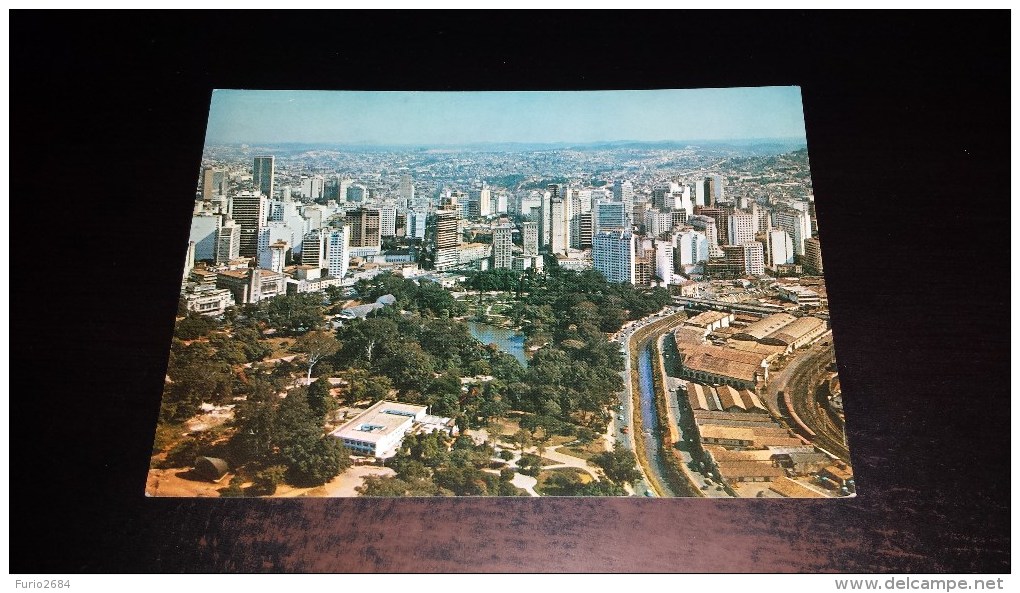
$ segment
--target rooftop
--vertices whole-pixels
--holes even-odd
[[[370,442],[374,442],[396,431],[404,429],[408,424],[413,422],[415,417],[423,415],[427,407],[383,400],[375,404],[343,425],[334,430],[331,435],[335,437],[353,439]]]

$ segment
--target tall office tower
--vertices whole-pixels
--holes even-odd
[[[591,248],[594,234],[594,214],[590,211],[579,214],[579,227],[578,242],[578,249],[584,249]]]
[[[187,248],[186,257],[183,275],[183,281],[186,282],[191,273],[194,268],[195,262],[195,242],[190,240]]]
[[[326,236],[327,258],[328,275],[337,278],[343,278],[346,274],[348,270],[350,258],[350,244],[349,246],[350,233],[346,227],[335,228],[330,228],[323,232]]]
[[[347,212],[345,222],[350,231],[350,237],[349,246],[353,248],[358,247],[377,247],[381,245],[381,220],[380,209],[359,208]]]
[[[695,215],[688,218],[688,223],[694,228],[703,232],[708,242],[708,255],[715,258],[723,253],[719,248],[718,235],[718,230],[715,219],[711,217],[702,215]]]
[[[671,186],[668,184],[658,184],[652,188],[652,207],[661,210],[671,209],[675,204],[672,203],[667,204],[667,197],[671,203],[672,202]]]
[[[568,247],[568,222],[565,216],[565,207],[563,199],[557,197],[551,200],[550,217],[551,222],[550,227],[550,248],[551,252],[556,254],[565,253]]]
[[[539,225],[535,222],[524,222],[522,225],[522,244],[524,256],[534,256],[538,255],[539,249]]]
[[[551,241],[551,234],[552,222],[551,211],[553,198],[558,197],[558,187],[554,184],[550,184],[542,195],[541,199],[541,203],[539,211],[540,249],[548,249]]]
[[[316,268],[324,268],[328,266],[327,251],[327,238],[328,230],[324,228],[310,230],[303,238],[302,243],[301,264],[312,266]]]
[[[216,254],[217,236],[217,232],[221,224],[221,217],[217,215],[207,214],[195,214],[192,219],[189,241],[195,244],[195,260],[214,260]]]
[[[346,200],[347,202],[360,203],[366,200],[368,193],[367,188],[361,184],[352,184],[347,189]]]
[[[415,196],[415,192],[411,177],[409,174],[401,174],[400,183],[398,193],[399,197],[404,200],[409,201],[413,200]]]
[[[465,219],[473,221],[479,219],[481,216],[481,205],[479,193],[473,192],[468,198],[466,202],[466,207],[462,209],[462,214]]]
[[[479,217],[486,217],[492,215],[491,193],[490,189],[484,186],[479,192]]]
[[[319,228],[324,225],[324,211],[322,207],[317,205],[312,205],[308,206],[304,206],[301,210],[302,217],[307,221],[306,225],[309,230]]]
[[[804,240],[804,256],[802,262],[805,272],[821,276],[824,272],[819,239],[816,237],[809,237]]]
[[[492,265],[493,269],[511,269],[513,260],[512,253],[512,235],[513,227],[507,223],[502,223],[493,227]]]
[[[768,209],[764,208],[755,201],[751,201],[750,211],[755,218],[755,233],[771,231],[771,217]]]
[[[254,158],[253,171],[253,187],[256,192],[262,194],[268,198],[273,197],[275,176],[275,156],[257,156]]]
[[[240,250],[242,231],[242,227],[232,220],[228,219],[218,228],[215,258],[215,263],[220,264],[224,264],[240,257]]]
[[[710,176],[703,179],[703,205],[707,207],[712,207],[717,205],[716,196],[716,190],[717,182],[715,177]]]
[[[794,253],[799,256],[804,255],[804,240],[809,237],[804,233],[806,216],[802,211],[790,209],[773,212],[773,221],[776,228],[783,230],[789,235],[793,243]]]
[[[818,230],[815,206],[814,198],[813,195],[808,195],[808,207],[807,212],[809,219],[810,227],[809,232],[811,236],[817,235]]]
[[[657,209],[653,208],[646,211],[644,220],[645,228],[645,235],[651,238],[655,238],[673,229],[673,213],[660,211]]]
[[[676,204],[674,205],[674,209],[682,209],[686,211],[688,215],[693,213],[693,209],[694,203],[692,199],[691,190],[690,186],[685,184],[680,187],[679,192],[674,192],[674,196],[676,199]]]
[[[630,229],[630,220],[628,211],[625,203],[619,202],[599,202],[596,206],[596,210],[595,223],[597,232],[608,230],[620,230],[622,231]]]
[[[213,195],[226,195],[229,188],[229,172],[224,170],[214,169],[212,182],[213,184]]]
[[[383,237],[390,237],[396,235],[396,209],[391,207],[383,207],[379,209],[380,217],[380,235]]]
[[[675,257],[677,266],[686,265],[691,265],[706,261],[709,257],[709,242],[704,232],[693,230],[689,230],[681,233],[677,233],[674,237],[676,252]]]
[[[459,212],[455,210],[437,210],[435,213],[435,247],[438,249],[457,247],[461,244],[460,219]]]
[[[629,181],[615,180],[612,191],[614,201],[621,202],[633,202],[633,184]]]
[[[634,263],[634,284],[640,286],[646,286],[651,285],[655,275],[655,253],[653,241],[650,239],[644,239],[638,238],[636,241],[636,247]]]
[[[281,240],[277,240],[259,255],[258,266],[261,269],[267,269],[279,273],[283,273],[283,269],[286,264],[286,254],[289,247],[288,242]]]
[[[756,234],[756,219],[753,213],[736,211],[729,215],[728,220],[728,244],[737,245],[741,245],[749,241],[753,241]]]
[[[695,190],[694,193],[694,206],[702,207],[706,207],[705,187],[703,182],[696,182],[694,185]]]
[[[636,236],[629,232],[616,230],[614,231],[600,231],[593,237],[593,266],[595,270],[603,274],[607,281],[635,284],[636,244]]]
[[[584,200],[579,190],[570,190],[569,211],[569,244],[572,249],[580,249],[581,236],[581,226],[582,204]]]
[[[323,198],[324,192],[324,179],[322,175],[317,175],[309,177],[302,177],[301,182],[301,190],[304,197],[316,200]]]
[[[655,258],[655,276],[659,279],[661,287],[667,287],[671,284],[674,267],[674,247],[672,241],[666,240],[657,240],[654,242]]]
[[[258,229],[265,225],[268,220],[268,209],[269,201],[263,194],[252,192],[242,192],[233,196],[230,201],[230,216],[241,228],[240,256],[247,258],[257,257],[258,252]]]
[[[423,211],[412,210],[407,213],[407,228],[406,235],[409,239],[424,240],[428,213]]]
[[[631,216],[631,220],[635,222],[635,224],[643,224],[646,210],[650,209],[650,204],[644,199],[634,201],[630,210]]]
[[[670,228],[686,225],[687,219],[690,212],[683,208],[676,209],[669,213],[670,219]]]
[[[729,217],[730,211],[722,208],[716,208],[704,207],[696,210],[698,214],[712,218],[716,223],[716,228],[718,232],[717,239],[720,244],[725,244],[729,239]]]
[[[768,266],[774,267],[781,264],[790,264],[794,263],[794,255],[793,244],[789,234],[782,230],[776,229],[767,232],[768,244],[768,249],[766,255],[766,262]]]
[[[506,193],[502,192],[496,196],[495,201],[495,212],[498,214],[504,214],[508,213],[508,197]]]
[[[744,266],[746,274],[759,276],[765,274],[764,255],[764,246],[759,241],[749,241],[742,244],[744,251]]]
[[[461,242],[460,223],[460,214],[458,210],[437,210],[431,218],[434,230],[426,235],[431,237],[434,249],[434,269],[441,271],[453,268],[459,265],[459,246]]]
[[[214,182],[214,169],[208,166],[202,167],[201,178],[201,196],[203,200],[207,200],[213,197],[215,189]]]

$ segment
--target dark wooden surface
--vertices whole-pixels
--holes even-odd
[[[1009,13],[700,14],[614,15],[441,14],[191,15],[13,12],[11,16],[11,503],[11,570],[15,572],[436,571],[1002,572],[1010,570],[1009,339]],[[142,495],[170,334],[189,208],[200,159],[210,88],[540,89],[741,86],[801,84],[833,322],[859,497],[835,501],[767,500],[204,500],[146,499]]]

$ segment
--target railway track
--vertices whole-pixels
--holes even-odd
[[[787,387],[794,414],[814,433],[811,437],[814,443],[844,461],[850,462],[849,453],[843,429],[834,423],[830,415],[818,402],[815,395],[820,378],[824,375],[832,356],[819,356],[810,366],[788,381]]]

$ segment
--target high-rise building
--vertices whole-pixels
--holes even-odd
[[[667,204],[667,200],[672,203],[671,185],[667,184],[658,184],[652,188],[652,207],[661,210],[671,209],[674,205],[671,203]]]
[[[268,222],[269,201],[264,195],[254,192],[242,192],[230,197],[230,216],[241,228],[240,256],[252,259],[258,255],[258,230]]]
[[[569,245],[569,239],[568,234],[569,226],[565,211],[565,204],[563,199],[557,197],[551,200],[550,217],[551,222],[550,229],[550,251],[556,254],[565,253]]]
[[[587,249],[592,247],[594,231],[594,217],[592,212],[588,211],[580,214],[578,218],[579,219],[578,230],[578,249]]]
[[[696,209],[696,213],[703,216],[707,216],[715,220],[717,232],[717,241],[721,244],[725,244],[729,239],[729,217],[730,211],[722,208],[714,208],[705,207]]]
[[[221,224],[221,217],[217,215],[200,213],[193,216],[191,226],[189,241],[195,244],[195,260],[215,260],[216,254],[217,236],[217,232]]]
[[[612,230],[626,231],[630,229],[629,214],[627,205],[621,202],[608,202],[600,201],[596,206],[596,214],[595,223],[597,232]]]
[[[349,246],[353,248],[366,247],[381,247],[381,217],[380,210],[363,207],[346,212],[345,223],[350,230]]]
[[[534,256],[538,255],[539,249],[539,225],[535,222],[524,222],[522,225],[522,244],[524,256]]]
[[[434,255],[433,265],[436,270],[441,271],[453,268],[459,265],[460,261],[459,247],[461,243],[460,220],[460,212],[455,209],[445,209],[436,211],[430,218],[431,229],[426,232],[427,241],[431,242]]]
[[[511,269],[513,261],[512,250],[513,243],[512,238],[513,227],[507,223],[501,223],[493,227],[492,265],[493,269]]]
[[[661,286],[665,287],[671,284],[674,267],[674,247],[672,241],[655,240],[654,244],[655,256],[655,275],[659,280]]]
[[[483,187],[479,192],[479,217],[486,217],[492,215],[491,193],[489,188],[483,186]]]
[[[406,236],[410,239],[422,240],[425,236],[428,213],[421,211],[416,211],[412,210],[407,213],[407,227]]]
[[[707,207],[714,207],[717,203],[715,199],[716,189],[716,181],[714,177],[708,177],[703,180],[703,185],[704,189],[703,193],[704,199],[704,205]]]
[[[331,227],[324,231],[326,237],[327,259],[327,266],[329,275],[336,278],[343,278],[346,274],[348,270],[350,258],[350,246],[349,244],[350,234],[347,227]]]
[[[756,234],[756,218],[754,214],[747,212],[736,211],[728,216],[728,244],[735,245],[741,245],[749,241],[753,241]]]
[[[242,229],[235,221],[227,219],[219,228],[217,232],[217,237],[215,259],[216,264],[224,264],[240,257],[240,249]]]
[[[636,259],[636,236],[629,232],[616,230],[617,231],[600,231],[593,237],[593,265],[595,270],[601,272],[608,282],[626,282],[635,285]]]
[[[214,168],[207,166],[202,168],[201,181],[201,196],[203,200],[207,200],[213,197],[215,189],[214,180]]]
[[[703,232],[708,242],[708,253],[710,257],[722,256],[718,240],[718,230],[715,219],[711,217],[698,214],[688,218],[688,222],[693,228]]]
[[[804,256],[802,261],[804,270],[808,274],[822,275],[824,272],[819,239],[816,237],[809,237],[804,240]]]
[[[278,273],[282,273],[286,263],[286,254],[289,248],[288,242],[282,240],[278,240],[270,245],[268,249],[261,253],[259,259],[259,269],[267,269]]]
[[[301,184],[302,195],[313,200],[318,200],[323,198],[325,185],[323,175],[315,175],[310,177],[302,177]]]
[[[746,274],[759,276],[765,274],[764,255],[764,247],[759,241],[749,241],[742,244],[744,252],[744,269]]]
[[[379,209],[380,217],[380,235],[383,237],[393,237],[396,233],[396,209],[392,207],[383,207]]]
[[[651,239],[645,239],[637,238],[635,243],[634,274],[634,284],[638,286],[647,286],[651,285],[655,276],[655,253],[654,244]]]
[[[690,230],[674,235],[676,266],[691,265],[706,261],[709,257],[709,242],[704,232],[693,230]]]
[[[794,263],[794,253],[792,240],[786,231],[779,229],[768,230],[767,236],[769,245],[766,255],[766,263],[771,267],[784,264],[790,264]]]
[[[401,174],[400,183],[398,193],[401,199],[409,202],[415,198],[415,192],[411,177],[409,174]]]
[[[320,228],[309,231],[303,238],[302,243],[301,264],[307,266],[312,266],[320,269],[328,266],[327,228]]]
[[[799,256],[804,255],[804,240],[809,237],[805,232],[806,215],[800,211],[791,209],[773,211],[773,221],[776,228],[783,230],[789,235],[793,243],[794,253]]]
[[[268,198],[272,198],[274,194],[275,170],[275,156],[258,156],[254,157],[253,172],[253,187],[256,193],[260,193]]]

